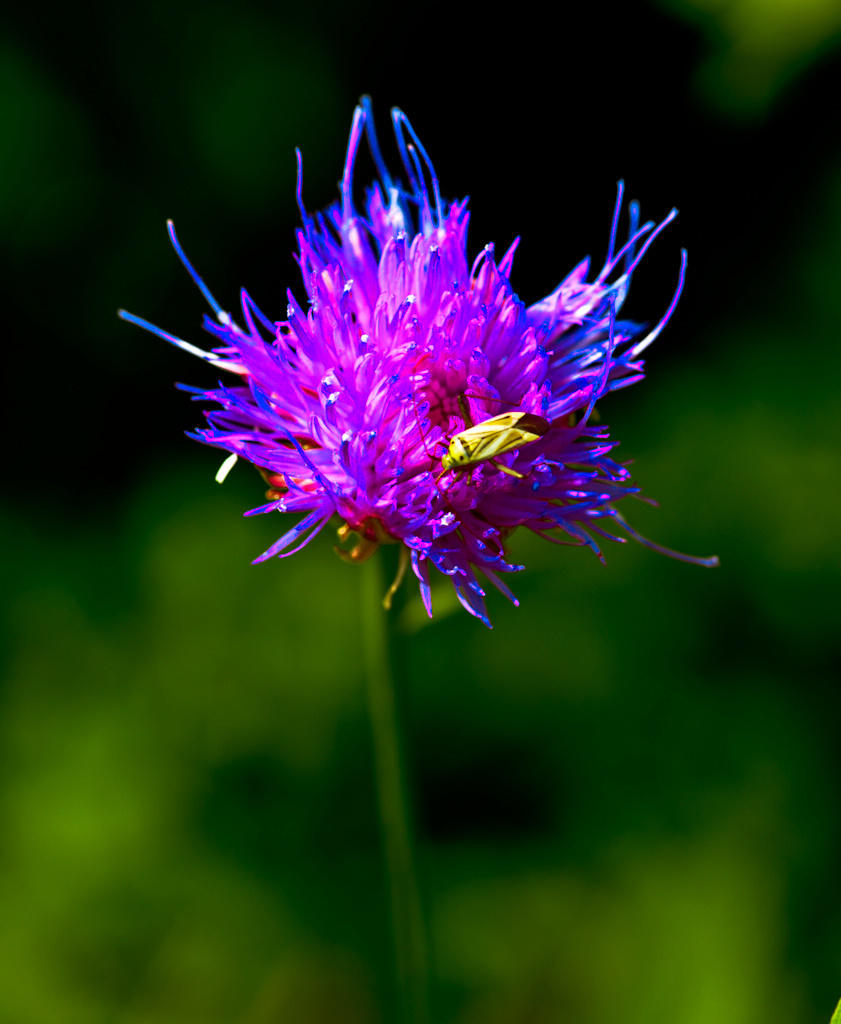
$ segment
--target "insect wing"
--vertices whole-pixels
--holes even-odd
[[[511,428],[516,428],[527,414],[522,412],[506,412],[467,427],[458,436],[471,439],[482,439],[493,433],[499,432]]]
[[[470,462],[477,463],[507,453],[532,440],[536,440],[539,435],[530,434],[510,424],[499,424],[492,421],[486,421],[458,435],[469,456]]]
[[[501,414],[484,421],[461,432],[458,436],[472,441],[484,439],[493,434],[506,434],[510,431],[516,431],[519,437],[519,444],[534,441],[549,431],[549,422],[538,416],[523,412],[514,412]]]
[[[496,431],[488,437],[486,441],[481,447],[481,453],[478,457],[482,459],[486,459],[512,451],[528,441],[535,439],[529,435],[525,435],[518,427],[508,427]]]
[[[550,425],[545,419],[536,415],[528,413],[523,413],[517,423],[517,429],[521,431],[524,435],[528,435],[528,441],[536,440],[544,435],[549,431]]]

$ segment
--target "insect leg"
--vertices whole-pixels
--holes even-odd
[[[518,479],[523,479],[525,478],[524,474],[517,472],[492,458],[487,460],[497,469],[500,471]]]
[[[465,429],[474,426],[470,415],[468,402],[466,400],[466,396],[463,394],[458,396],[458,406],[463,419],[465,423]]]

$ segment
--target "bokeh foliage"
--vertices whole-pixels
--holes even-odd
[[[727,116],[749,119],[766,116],[790,84],[817,59],[832,51],[841,39],[841,4],[836,0],[658,0],[662,5],[700,28],[706,40],[707,54],[697,69],[694,82],[700,96]]]
[[[650,356],[651,378],[601,409],[661,510],[638,503],[628,513],[643,532],[684,550],[723,557],[716,573],[672,562],[632,545],[608,548],[606,569],[587,552],[517,537],[519,610],[493,600],[491,633],[436,592],[437,621],[427,624],[411,585],[400,596],[394,652],[402,687],[436,955],[439,1020],[459,1024],[752,1024],[827,1021],[841,986],[841,902],[836,883],[841,845],[837,604],[839,581],[841,178],[837,117],[811,147],[799,144],[840,69],[828,63],[796,86],[787,55],[788,106],[756,129],[724,127],[694,105],[695,36],[641,4],[577,17],[582,54],[539,68],[553,45],[545,25],[510,26],[510,96],[485,99],[478,76],[502,31],[464,40],[445,83],[417,79],[432,35],[386,7],[171,6],[148,2],[120,9],[103,4],[84,31],[58,6],[46,28],[24,9],[8,15],[0,73],[0,226],[14,382],[4,406],[15,434],[2,527],[4,678],[0,699],[0,1021],[16,1024],[370,1024],[391,1020],[388,929],[358,652],[358,582],[324,537],[287,562],[248,565],[282,530],[280,517],[241,518],[260,499],[261,481],[240,465],[221,489],[212,480],[220,457],[178,436],[199,415],[169,381],[209,381],[206,370],[113,319],[118,303],[195,338],[199,300],[164,245],[162,217],[174,215],[194,257],[226,302],[243,279],[271,315],[282,315],[284,286],[297,284],[291,259],[295,144],[303,146],[311,206],[332,198],[352,102],[362,88],[408,109],[438,161],[447,193],[474,192],[474,246],[522,228],[527,233],[514,282],[532,300],[605,236],[613,179],[622,168],[655,202],[682,201],[692,265],[682,310]],[[564,166],[547,119],[568,133],[574,82],[592,62],[655,38],[659,55],[645,74],[612,69],[594,89],[606,102],[623,83],[632,113],[618,112],[597,172]],[[672,237],[653,256],[632,296],[631,315],[646,316],[670,290],[676,262]],[[493,130],[520,103],[516,143],[496,151]],[[452,125],[453,97],[476,105],[465,125]],[[666,125],[671,148],[652,152]]]

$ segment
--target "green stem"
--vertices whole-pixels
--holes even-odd
[[[404,1024],[428,1024],[426,939],[411,839],[412,833],[400,745],[394,686],[390,665],[383,597],[386,591],[382,572],[380,551],[359,567],[362,577],[362,629],[369,712],[372,726],[378,804],[385,848],[394,936],[396,965],[403,1003]]]

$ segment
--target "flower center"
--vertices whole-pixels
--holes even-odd
[[[450,434],[450,421],[452,416],[463,419],[458,400],[463,397],[466,386],[466,381],[462,390],[454,391],[441,382],[434,379],[425,389],[426,400],[430,403],[428,415],[431,427],[439,426],[445,435]]]

